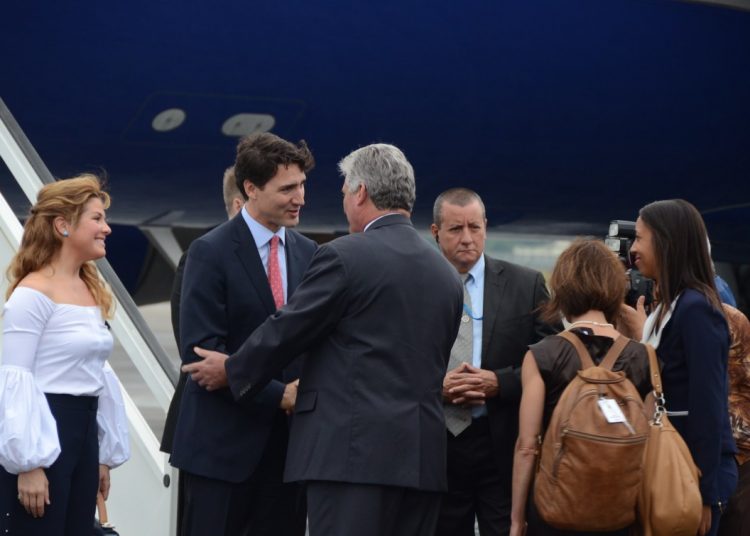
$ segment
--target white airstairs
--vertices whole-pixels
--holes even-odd
[[[112,490],[107,503],[109,518],[121,536],[170,536],[175,534],[177,483],[177,472],[168,464],[167,455],[159,451],[159,440],[126,388],[122,387],[130,432],[131,460],[111,472]],[[110,323],[119,353],[131,368],[137,369],[138,387],[142,392],[144,385],[158,409],[165,415],[172,396],[178,372],[175,366],[159,344],[127,292],[107,262],[101,260],[98,265],[103,277],[111,285],[117,303],[115,317]],[[31,204],[36,198],[36,194],[43,184],[54,180],[52,176],[0,98],[0,155]],[[20,243],[23,227],[0,191],[0,271],[4,272]],[[4,301],[7,279],[3,276],[0,285],[0,308]],[[0,346],[0,364],[3,350]]]

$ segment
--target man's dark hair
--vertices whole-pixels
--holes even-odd
[[[297,165],[304,174],[314,167],[314,159],[305,141],[301,140],[295,145],[271,133],[260,133],[247,136],[241,139],[237,147],[236,161],[234,166],[237,186],[244,199],[248,198],[243,184],[247,179],[261,190],[277,173],[279,166]]]

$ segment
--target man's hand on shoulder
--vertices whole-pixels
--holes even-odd
[[[298,389],[299,379],[294,381],[286,384],[282,398],[279,407],[285,411],[289,415],[294,411]]]
[[[228,384],[225,366],[225,362],[229,355],[214,351],[194,347],[195,354],[202,358],[202,361],[186,364],[180,369],[184,372],[190,374],[192,380],[209,391],[216,390],[227,386]]]

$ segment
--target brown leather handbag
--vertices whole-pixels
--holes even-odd
[[[699,485],[700,472],[696,466],[685,442],[669,421],[665,407],[665,401],[656,354],[652,346],[646,345],[648,351],[653,393],[647,397],[646,408],[654,407],[653,420],[650,421],[650,431],[644,458],[642,485],[638,499],[639,533],[645,536],[695,536],[701,521],[702,509],[702,501]]]

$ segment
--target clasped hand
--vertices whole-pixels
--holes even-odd
[[[446,374],[443,384],[443,398],[453,404],[467,406],[477,406],[485,404],[485,399],[497,396],[499,390],[497,377],[493,371],[477,368],[467,363],[463,363]]]

